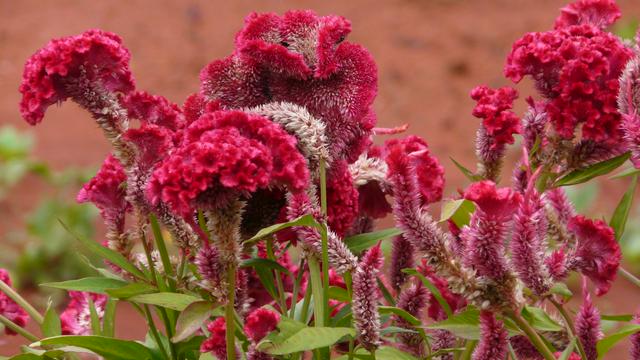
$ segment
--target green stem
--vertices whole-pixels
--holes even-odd
[[[321,158],[319,166],[320,176],[320,188],[321,210],[324,220],[322,225],[323,227],[321,231],[322,251],[322,263],[323,285],[323,293],[322,304],[325,308],[327,310],[329,309],[329,271],[328,248],[328,228],[326,223],[327,209],[326,171],[326,165],[325,160]],[[328,323],[329,317],[329,310],[325,312],[324,324]]]
[[[477,340],[467,340],[464,350],[460,356],[460,360],[470,360],[474,349],[477,342]]]
[[[312,291],[314,300],[314,321],[315,327],[320,327],[324,326],[325,322],[325,309],[323,297],[323,286],[321,278],[320,268],[317,260],[314,256],[309,256],[307,260],[310,274],[311,284]]]
[[[143,307],[145,317],[147,321],[151,334],[155,341],[163,356],[167,359],[171,359],[166,351],[165,347],[161,340],[157,329],[153,320],[153,318],[149,309],[149,306],[145,304]]]
[[[638,287],[640,287],[640,279],[625,269],[621,267],[620,266],[618,272],[625,278],[632,283]]]
[[[278,292],[278,301],[281,309],[281,313],[286,313],[286,302],[284,288],[282,280],[280,271],[274,270],[275,279]],[[268,237],[266,246],[267,254],[268,258],[273,261],[277,262],[273,249],[273,239]]]
[[[301,258],[299,263],[297,276],[295,280],[292,295],[291,308],[290,313],[290,317],[291,319],[295,319],[295,311],[298,300],[299,291],[300,285],[304,271],[302,270],[304,267],[304,260],[305,259]]]
[[[169,347],[171,359],[176,359],[176,353],[174,345],[170,339],[173,338],[174,334],[175,322],[173,322],[168,314],[166,309],[162,307],[157,307],[158,312],[163,321],[166,333],[169,340]]]
[[[174,274],[173,267],[171,263],[164,238],[161,231],[160,226],[155,216],[151,214],[149,219],[154,236],[155,240],[156,246],[160,255],[163,265],[164,271],[169,278],[171,278]],[[174,292],[175,290],[175,282],[170,279],[169,283],[170,290]]]
[[[236,278],[236,268],[237,266],[235,262],[231,262],[227,270],[227,291],[228,297],[225,311],[226,333],[226,338],[227,360],[236,360],[235,335],[235,311],[234,304],[235,306]]]
[[[310,301],[312,293],[311,286],[311,282],[308,282],[307,285],[303,302],[300,319],[306,325],[308,321],[307,317],[308,311],[310,305]]]
[[[570,336],[576,341],[577,347],[580,354],[582,360],[586,360],[588,359],[582,343],[578,337],[576,336],[575,329],[573,322],[570,316],[564,308],[562,304],[559,303],[552,298],[549,298],[549,300],[554,306],[558,311],[563,318],[566,324],[569,331]]]
[[[39,340],[36,336],[27,330],[19,326],[4,316],[0,314],[0,323],[1,323],[7,328],[22,336],[26,339],[32,342],[35,342]]]
[[[518,358],[510,342],[508,344],[508,351],[510,356],[512,360],[518,360]]]
[[[4,293],[28,313],[28,314],[34,321],[40,325],[43,323],[43,316],[27,301],[20,295],[10,286],[4,282],[5,281],[0,280],[0,290]]]
[[[513,320],[517,324],[520,329],[524,331],[526,335],[534,346],[546,360],[556,360],[556,359],[552,352],[546,345],[537,333],[531,326],[517,311],[509,310],[504,314]]]

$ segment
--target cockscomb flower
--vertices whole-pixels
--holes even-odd
[[[309,175],[304,157],[297,151],[295,138],[288,134],[279,126],[260,116],[252,115],[237,111],[222,111],[206,114],[187,128],[181,145],[158,165],[151,177],[146,191],[152,205],[161,201],[169,205],[173,211],[186,219],[190,217],[197,205],[215,208],[225,201],[232,193],[249,193],[272,186],[285,186],[291,191],[300,191],[308,185]]]
[[[92,89],[112,93],[120,92],[126,93],[134,89],[134,83],[129,67],[130,52],[122,45],[121,38],[113,33],[97,30],[88,30],[82,34],[53,40],[30,57],[26,62],[20,91],[23,96],[19,106],[23,116],[30,124],[34,125],[41,121],[47,108],[70,97],[88,109],[98,112],[99,108],[91,108],[102,104],[92,102],[105,94],[98,93],[87,93]]]
[[[614,23],[622,16],[619,8],[614,0],[577,0],[561,9],[561,15],[556,19],[555,26],[556,29],[577,25],[587,24],[601,29],[605,29]]]
[[[480,322],[481,336],[477,346],[473,353],[472,358],[474,360],[492,360],[505,358],[507,351],[508,334],[502,322],[496,319],[493,313],[486,311],[482,311],[480,315]]]
[[[378,306],[379,292],[377,286],[377,275],[383,264],[384,259],[379,244],[370,249],[364,254],[353,275],[353,297],[352,306],[354,325],[357,331],[357,337],[363,347],[368,350],[374,350],[380,345],[380,322],[378,310]]]
[[[355,219],[358,214],[359,204],[359,194],[354,185],[352,177],[347,165],[345,161],[339,161],[334,164],[326,181],[327,199],[327,221],[329,226],[338,236],[343,237],[352,226]]]
[[[389,190],[386,178],[388,169],[385,161],[377,156],[366,154],[362,154],[354,163],[349,165],[349,169],[354,184],[358,190],[359,213],[361,217],[365,218],[374,219],[382,218],[391,212],[391,206],[387,200],[386,195]]]
[[[62,334],[67,335],[89,335],[92,333],[91,317],[91,311],[90,307],[92,302],[100,321],[104,315],[104,311],[108,297],[105,295],[100,294],[76,291],[69,291],[69,295],[71,299],[65,310],[61,313],[60,318],[62,329]]]
[[[477,86],[471,92],[471,98],[477,102],[472,112],[473,116],[483,120],[481,124],[492,141],[490,148],[492,150],[496,150],[502,147],[506,144],[513,144],[514,140],[513,135],[520,133],[520,120],[516,114],[512,111],[513,103],[518,97],[518,93],[516,89],[508,87],[493,89],[483,86]]]
[[[126,95],[123,99],[123,105],[127,110],[129,118],[133,119],[137,119],[146,124],[152,124],[164,127],[174,132],[186,126],[184,117],[181,110],[176,104],[172,103],[162,96],[152,95],[143,91],[137,91]]]
[[[622,117],[621,127],[623,134],[623,138],[627,149],[631,151],[631,160],[636,168],[640,168],[640,113],[637,112],[640,105],[640,59],[636,57],[628,63],[620,79],[620,92],[618,98],[618,107]]]
[[[247,336],[252,342],[257,343],[263,339],[266,335],[275,330],[280,319],[280,315],[276,312],[265,308],[258,308],[249,314],[245,320],[244,331]]]
[[[592,280],[597,287],[596,294],[601,295],[607,293],[615,279],[621,260],[621,251],[614,235],[613,229],[601,220],[591,220],[584,217],[585,216],[577,215],[569,222],[568,229],[575,234],[577,241],[575,252],[572,259],[573,267]]]
[[[496,188],[495,183],[485,180],[471,185],[464,193],[465,199],[473,201],[477,206],[468,226],[462,229],[461,237],[465,244],[465,264],[476,269],[479,275],[488,277],[496,282],[503,283],[508,276],[509,270],[505,256],[504,245],[507,232],[511,219],[521,200],[520,194],[508,188]]]
[[[598,310],[593,304],[589,293],[586,286],[586,280],[583,279],[583,302],[575,318],[575,329],[577,338],[579,339],[584,349],[587,359],[588,360],[595,360],[598,358],[597,347],[596,348],[597,343],[603,336],[601,329],[601,323],[600,314]]]
[[[524,76],[529,75],[534,79],[537,88],[546,101],[545,110],[556,132],[565,139],[573,139],[576,128],[580,125],[582,139],[611,144],[615,144],[621,138],[620,123],[621,119],[616,107],[616,100],[619,88],[618,79],[625,65],[632,55],[632,50],[628,48],[615,36],[590,25],[569,26],[546,32],[528,34],[514,43],[512,52],[509,54],[505,68],[505,75],[515,82],[519,82]]]
[[[200,350],[203,353],[211,353],[219,359],[227,359],[226,338],[226,323],[224,317],[218,317],[207,325],[207,329],[211,335],[201,343]],[[238,356],[238,351],[236,351],[236,356]]]
[[[5,292],[0,291],[0,315],[4,316],[15,324],[21,327],[26,327],[29,317],[25,310],[23,309],[4,293]],[[7,270],[0,268],[0,281],[3,281],[7,286],[12,287],[12,282]],[[16,335],[15,332],[7,327],[5,327],[5,333],[8,335]]]

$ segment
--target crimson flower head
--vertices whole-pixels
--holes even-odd
[[[485,131],[491,140],[490,149],[495,150],[500,148],[507,144],[513,144],[514,140],[513,135],[521,132],[520,125],[520,120],[516,114],[512,111],[513,103],[518,98],[518,91],[510,87],[506,87],[495,89],[488,88],[487,86],[477,86],[471,92],[471,98],[478,102],[472,113],[475,117],[482,119]]]
[[[555,26],[556,29],[577,25],[587,24],[602,29],[604,29],[611,25],[621,17],[620,9],[614,0],[577,0],[561,9],[561,15],[556,19]]]
[[[280,319],[280,315],[276,312],[265,308],[258,308],[249,314],[246,319],[244,327],[245,334],[255,343],[257,343],[271,332],[275,330]]]
[[[172,131],[177,131],[185,126],[185,120],[181,110],[176,104],[172,103],[162,96],[152,95],[143,91],[136,91],[125,96],[122,101],[124,106],[127,110],[130,118],[139,119],[142,123],[158,125],[167,128]]]
[[[576,268],[583,274],[590,278],[597,285],[596,295],[602,295],[608,292],[616,276],[621,260],[621,250],[615,238],[613,230],[604,222],[600,220],[591,220],[579,215],[572,218],[568,225],[568,229],[574,233],[577,238],[577,246],[575,255]]]
[[[126,175],[122,166],[118,160],[111,154],[105,160],[102,166],[96,175],[87,183],[83,187],[79,192],[76,198],[79,203],[92,202],[99,210],[101,215],[107,223],[115,225],[119,228],[124,225],[124,217],[126,213],[131,207],[130,203],[125,199],[126,191],[124,185],[126,181]]]
[[[359,205],[359,195],[358,191],[355,187],[346,162],[342,161],[338,161],[333,165],[327,178],[327,201],[328,205],[327,209],[328,225],[338,236],[343,237],[351,228],[358,213]]]
[[[474,183],[469,186],[464,193],[464,198],[472,201],[477,205],[479,209],[491,217],[500,219],[511,218],[521,200],[521,195],[509,188],[497,188],[495,183],[488,180],[478,182]]]
[[[152,204],[156,204],[161,201],[167,203],[174,212],[188,218],[193,212],[197,204],[215,207],[232,193],[250,193],[273,186],[283,186],[292,191],[299,191],[305,189],[310,178],[305,159],[296,148],[296,139],[287,133],[278,125],[261,116],[247,114],[239,111],[220,111],[205,114],[185,130],[183,142],[155,168],[151,176],[147,189],[147,195]]]
[[[212,353],[219,359],[226,359],[227,352],[226,347],[226,323],[224,317],[219,317],[208,324],[207,328],[210,333],[210,335],[207,339],[202,342],[200,349],[201,353]]]
[[[71,299],[67,307],[60,316],[63,335],[91,335],[91,321],[90,298],[100,319],[102,319],[108,297],[105,295],[93,293],[74,291],[69,291],[69,295]]]
[[[29,317],[25,310],[23,309],[3,292],[0,291],[0,314],[13,322],[20,327],[25,327],[29,319]],[[6,269],[0,268],[0,281],[3,281],[7,286],[12,286],[12,282]],[[5,333],[8,335],[18,335],[12,330],[5,327]]]
[[[79,82],[98,83],[105,91],[126,93],[134,89],[134,81],[129,68],[130,53],[123,45],[120,37],[112,33],[99,30],[89,30],[79,35],[52,40],[28,59],[25,65],[22,82],[20,89],[22,96],[20,107],[21,115],[33,126],[41,121],[47,108],[51,105],[82,94],[76,94]]]

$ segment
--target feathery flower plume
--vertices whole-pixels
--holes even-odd
[[[417,282],[404,289],[400,292],[396,306],[401,309],[406,311],[418,319],[422,318],[422,313],[427,303],[428,290],[423,286],[421,282]],[[417,356],[424,356],[425,346],[420,335],[411,333],[399,333],[398,338],[403,345],[403,349]],[[413,329],[414,327],[400,316],[393,315],[393,320],[396,326],[407,329]]]
[[[614,0],[577,0],[561,9],[561,15],[556,19],[555,26],[556,29],[564,28],[576,25],[588,24],[603,30],[611,25],[621,17],[621,13],[619,8]]]
[[[413,246],[410,241],[406,239],[403,235],[398,235],[393,238],[392,244],[390,268],[389,273],[389,277],[392,287],[397,291],[400,289],[407,279],[407,274],[401,270],[414,267],[415,259],[414,260],[415,251]]]
[[[473,353],[472,358],[474,360],[493,360],[505,358],[507,351],[508,334],[504,327],[503,323],[495,318],[493,313],[486,311],[482,311],[480,315],[480,319],[481,337],[477,346]]]
[[[440,350],[454,348],[456,345],[457,338],[452,332],[445,330],[441,329],[437,329],[431,333],[432,341],[431,347],[433,352],[436,352]],[[453,360],[454,358],[453,353],[448,353],[432,358],[435,360]]]
[[[353,298],[352,305],[353,317],[358,339],[364,348],[370,351],[376,349],[380,344],[380,322],[378,310],[378,304],[379,294],[377,286],[377,275],[383,264],[384,259],[379,244],[371,248],[364,254],[358,265],[353,276]]]
[[[24,309],[23,309],[3,292],[0,290],[0,314],[19,326],[24,328],[29,320],[29,316]],[[7,285],[11,287],[12,283],[11,279],[7,270],[0,268],[0,281],[3,281]],[[8,335],[17,335],[14,331],[5,327],[5,333]]]
[[[636,57],[628,62],[620,78],[620,92],[618,96],[618,108],[622,116],[622,121],[621,126],[623,133],[623,137],[626,147],[632,152],[631,160],[636,168],[640,168],[640,114],[637,112],[640,105],[640,58]]]
[[[587,288],[586,279],[583,277],[583,302],[575,319],[575,325],[576,335],[584,348],[587,360],[595,360],[598,358],[597,347],[596,348],[597,343],[603,336],[600,323],[600,314],[598,310],[593,304],[591,300],[591,296]]]
[[[91,320],[90,299],[93,304],[99,319],[102,320],[106,303],[109,298],[105,295],[85,292],[73,291],[69,291],[69,295],[71,300],[60,316],[63,335],[90,335],[92,331]]]
[[[424,276],[439,290],[442,297],[449,305],[453,313],[457,312],[459,310],[464,308],[467,304],[464,298],[460,295],[452,293],[449,287],[449,284],[447,280],[439,276],[435,272],[426,262],[423,258],[421,263],[416,269]],[[441,321],[447,319],[447,314],[433,293],[429,293],[428,302],[428,311],[427,313],[430,318],[436,321]]]
[[[509,342],[516,354],[518,359],[537,360],[542,360],[543,357],[527,337],[522,335],[518,335],[510,338]]]
[[[364,225],[376,219],[382,218],[391,212],[391,206],[386,197],[389,192],[389,187],[386,177],[388,170],[386,162],[379,157],[367,154],[362,154],[357,161],[349,165],[349,169],[354,185],[358,190],[359,213]]]
[[[201,286],[209,291],[217,298],[224,298],[224,294],[226,290],[226,280],[224,277],[224,267],[220,259],[220,255],[216,247],[205,243],[199,250],[195,257],[194,262],[202,279]]]

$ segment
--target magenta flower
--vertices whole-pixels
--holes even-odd
[[[477,207],[471,219],[470,224],[462,229],[461,237],[465,244],[465,255],[464,260],[467,265],[476,269],[477,273],[482,276],[486,276],[496,281],[504,280],[509,272],[508,265],[505,256],[504,244],[511,219],[521,200],[520,194],[508,188],[497,189],[495,184],[490,181],[483,181],[472,184],[465,192],[464,197],[474,202]]]
[[[358,339],[363,347],[368,350],[372,350],[376,348],[380,345],[380,322],[378,310],[378,306],[379,292],[377,286],[377,275],[383,264],[384,258],[379,244],[371,248],[364,254],[353,276],[353,295],[352,306],[354,325],[357,331]]]
[[[547,190],[544,194],[544,199],[549,206],[555,211],[556,215],[560,221],[560,223],[566,225],[575,215],[575,210],[573,205],[567,197],[565,191],[561,188],[554,188]]]
[[[583,280],[583,289],[584,297],[583,302],[575,318],[575,329],[577,338],[579,339],[585,351],[587,360],[595,360],[598,358],[597,347],[596,348],[597,343],[603,336],[600,323],[600,314],[597,308],[593,304],[589,293],[586,288],[586,281]]]
[[[122,99],[123,105],[127,110],[130,118],[137,119],[144,123],[157,125],[168,129],[174,132],[182,128],[186,125],[184,117],[181,110],[177,105],[172,103],[162,96],[155,96],[143,91],[138,91],[129,94]]]
[[[104,92],[113,93],[118,92],[127,93],[135,88],[133,78],[129,69],[130,52],[121,44],[121,38],[115,34],[98,30],[89,30],[81,34],[50,41],[46,46],[39,50],[26,61],[21,88],[22,97],[20,108],[22,115],[32,126],[41,121],[47,108],[51,105],[65,100],[70,97],[93,112],[98,112],[99,103],[91,103],[92,99],[88,98],[89,94],[85,93],[87,86],[97,87]],[[100,96],[103,94],[97,93],[90,96]]]
[[[414,265],[415,250],[411,242],[402,235],[398,235],[393,238],[390,264],[389,277],[393,288],[397,291],[400,289],[407,279],[407,274],[402,271],[403,269],[412,268]]]
[[[631,160],[636,168],[640,167],[640,115],[637,108],[640,104],[640,59],[636,56],[633,60],[629,61],[620,79],[620,92],[618,98],[618,106],[619,110],[622,115],[622,122],[621,126],[626,147],[631,151]]]
[[[556,29],[564,28],[576,25],[588,24],[603,30],[613,24],[622,16],[619,8],[614,0],[577,0],[561,9],[561,15],[556,19],[555,26]]]
[[[427,304],[427,297],[429,294],[428,290],[423,286],[420,281],[407,287],[400,292],[396,305],[396,307],[406,311],[418,319],[422,318],[422,313]],[[399,333],[398,338],[403,345],[403,349],[417,356],[422,356],[424,351],[424,342],[419,334],[407,333]],[[393,315],[393,320],[398,327],[409,329],[415,328],[400,316]]]
[[[342,161],[334,163],[327,178],[327,221],[329,226],[338,236],[343,237],[352,226],[355,219],[358,214],[358,192],[354,185],[353,181],[346,162]]]
[[[482,311],[480,315],[480,321],[481,337],[473,353],[472,358],[474,360],[492,360],[505,358],[507,351],[508,334],[504,327],[503,323],[495,318],[493,313],[486,311]]]
[[[245,320],[244,331],[248,338],[255,343],[257,343],[263,339],[266,335],[275,330],[280,320],[280,315],[276,312],[263,308],[258,308],[249,314]]]
[[[608,292],[616,276],[621,260],[621,251],[619,245],[615,239],[613,230],[605,223],[601,220],[591,220],[579,215],[574,217],[570,222],[568,227],[570,231],[574,233],[577,239],[577,245],[573,257],[574,267],[583,274],[591,279],[597,287],[596,291],[596,295],[602,295]]]
[[[225,198],[231,196],[230,192],[249,193],[272,186],[285,186],[292,191],[300,191],[307,186],[309,179],[306,161],[296,148],[296,140],[277,125],[262,117],[235,111],[221,111],[206,114],[187,128],[182,144],[159,164],[151,176],[147,189],[147,194],[152,204],[157,204],[161,201],[169,205],[173,211],[187,219],[194,211],[196,204],[214,208],[223,203]]]
[[[418,271],[428,279],[440,292],[443,298],[449,305],[453,313],[457,312],[459,310],[464,308],[467,304],[466,300],[459,294],[454,294],[449,287],[449,284],[447,280],[441,277],[427,264],[424,258],[418,267]],[[447,319],[447,314],[436,298],[433,293],[429,293],[428,302],[428,311],[427,313],[430,318],[436,321],[441,321]]]
[[[214,321],[209,323],[207,326],[208,331],[210,332],[210,336],[202,342],[200,349],[201,353],[211,353],[219,359],[227,359],[226,338],[226,325],[224,317],[217,317]],[[238,355],[238,351],[236,351],[237,357]]]
[[[102,166],[96,175],[87,183],[83,187],[79,192],[76,198],[79,203],[92,202],[99,210],[102,217],[108,226],[112,227],[119,233],[123,232],[126,213],[131,210],[131,205],[126,199],[126,175],[120,162],[114,156],[110,155],[105,160]]]
[[[67,335],[89,335],[92,333],[91,320],[90,299],[92,301],[99,319],[102,320],[106,303],[109,298],[105,295],[85,292],[73,291],[68,291],[71,300],[60,316],[62,330],[62,334]]]
[[[510,87],[506,87],[495,89],[491,89],[486,86],[477,86],[471,92],[471,98],[478,102],[472,113],[474,116],[483,120],[482,125],[488,137],[491,139],[490,150],[495,151],[501,149],[507,144],[513,144],[514,140],[513,135],[520,133],[520,120],[516,114],[512,111],[513,103],[517,98],[518,94],[516,90]]]
[[[219,251],[216,247],[205,244],[199,250],[195,257],[194,262],[202,279],[202,286],[206,289],[212,292],[213,295],[217,297],[222,297],[226,289],[224,277],[225,273],[225,268],[222,264]]]
[[[25,310],[23,309],[4,293],[0,291],[0,314],[19,326],[24,328],[28,324],[29,317]],[[7,285],[11,287],[12,283],[11,279],[7,270],[0,268],[0,281],[3,281]],[[8,335],[17,335],[14,331],[6,327],[4,332]]]

